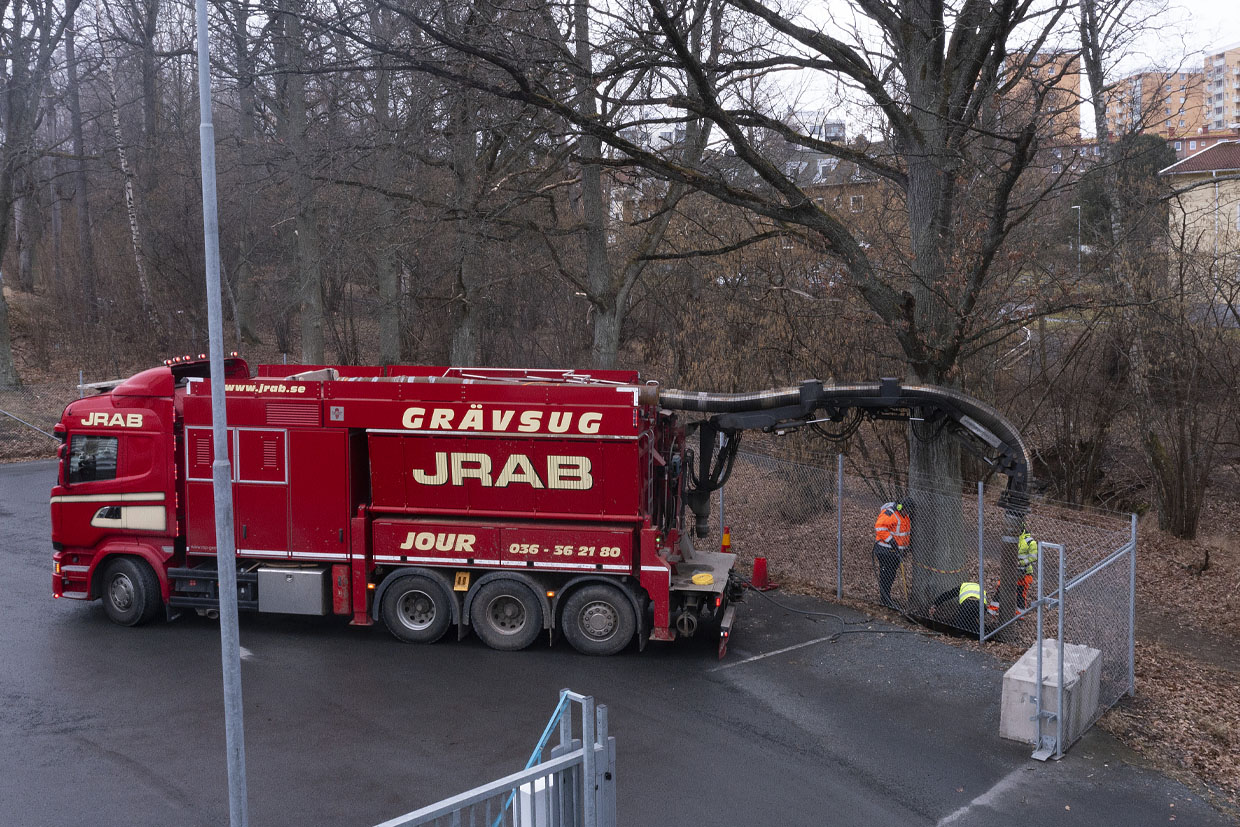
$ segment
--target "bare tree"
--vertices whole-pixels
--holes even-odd
[[[471,87],[548,110],[620,153],[619,160],[600,158],[598,163],[638,167],[811,235],[822,250],[845,264],[851,285],[869,306],[876,335],[892,337],[913,380],[951,384],[961,358],[994,334],[978,328],[977,308],[999,251],[1042,194],[1038,189],[1022,194],[1017,186],[1034,161],[1050,95],[1046,83],[1032,84],[1030,71],[1045,66],[1039,55],[1058,46],[1056,38],[1071,4],[969,0],[955,7],[944,0],[894,4],[862,0],[850,7],[865,19],[854,29],[831,20],[822,26],[758,0],[731,0],[724,7],[730,29],[759,32],[767,45],[759,55],[704,57],[690,39],[707,5],[649,0],[623,8],[622,15],[595,9],[594,52],[625,55],[602,75],[596,66],[585,78],[604,103],[624,110],[606,121],[579,105],[579,78],[590,68],[571,55],[531,63],[518,55],[540,52],[534,24],[524,18],[466,37],[413,8],[392,6],[446,50],[473,60],[455,65],[436,54],[410,54],[397,43],[371,44],[408,68],[446,76]],[[894,269],[883,265],[838,210],[816,203],[764,150],[759,134],[851,161],[900,194],[907,228],[907,246]],[[830,88],[844,88],[879,117],[887,139],[868,152],[801,129],[737,93],[743,78],[756,71],[814,72]],[[686,125],[699,120],[721,133],[721,145],[750,172],[739,177],[721,174],[714,152],[697,161],[651,150],[628,137],[654,110],[664,122]],[[919,424],[910,443],[912,479],[952,490],[961,482],[958,449],[940,434],[939,423]],[[929,508],[919,522],[928,567],[950,571],[961,551],[943,537]],[[615,92],[652,79],[662,67],[673,67],[688,83],[651,82],[639,108]],[[1031,105],[995,112],[995,102],[1030,88]],[[928,581],[917,589],[927,599],[942,584]]]
[[[34,139],[42,112],[43,91],[66,25],[72,19],[80,0],[67,0],[63,6],[49,0],[11,0],[0,5],[0,119],[3,143],[0,147],[0,260],[4,259],[12,223],[16,179],[36,161]],[[0,286],[0,386],[15,385],[19,380],[12,353],[7,304]]]
[[[80,72],[76,46],[76,29],[70,25],[65,34],[65,50],[67,81],[66,95],[70,118],[70,132],[73,156],[74,201],[78,255],[77,288],[80,292],[83,320],[89,324],[99,319],[99,304],[95,254],[89,201],[90,187],[87,172],[87,154],[81,105]]]
[[[285,159],[291,184],[292,207],[295,211],[296,266],[293,280],[300,309],[301,360],[309,364],[318,364],[324,361],[324,312],[323,283],[316,195],[310,168],[312,162],[308,137],[306,38],[302,23],[305,9],[302,0],[280,0],[278,7],[281,31],[277,41],[277,66],[281,104],[279,108],[279,131],[286,153]]]

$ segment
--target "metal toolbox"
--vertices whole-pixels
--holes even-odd
[[[324,568],[289,568],[265,566],[258,569],[258,607],[260,612],[268,612],[313,615],[325,615],[329,613],[328,582],[328,571]]]

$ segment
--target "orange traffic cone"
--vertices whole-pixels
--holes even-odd
[[[767,559],[764,557],[754,557],[753,572],[751,579],[751,584],[754,589],[761,591],[767,591],[778,587],[778,584],[771,583],[768,578]]]

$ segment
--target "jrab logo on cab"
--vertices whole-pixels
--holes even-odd
[[[105,412],[93,412],[80,420],[80,425],[87,426],[141,428],[143,424],[143,415],[139,413],[121,414],[109,414]]]

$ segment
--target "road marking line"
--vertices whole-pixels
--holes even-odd
[[[239,647],[239,652],[241,660],[253,660],[254,656],[252,652],[244,646]]]
[[[733,663],[726,664],[707,670],[708,673],[711,673],[746,664],[759,660],[791,651],[835,639],[839,635],[829,635],[762,654],[749,657]]]
[[[1027,767],[1020,767],[1001,779],[988,790],[975,798],[969,803],[946,816],[937,822],[936,827],[945,827],[957,821],[968,813],[974,808],[980,806],[988,806],[992,804],[1004,793],[1010,788],[1016,786],[1021,780],[1018,776],[1027,770]]]

